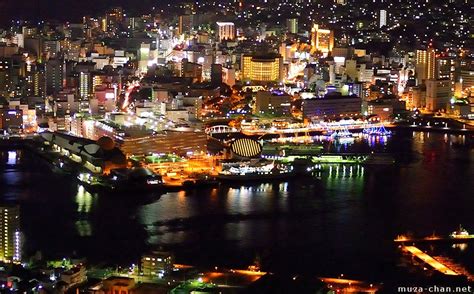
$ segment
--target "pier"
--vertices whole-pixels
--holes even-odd
[[[463,243],[474,242],[474,235],[469,235],[462,238],[441,237],[437,236],[431,236],[422,238],[418,238],[406,237],[402,235],[403,236],[398,236],[394,241],[394,242],[399,243],[417,243],[436,242],[457,243]]]
[[[458,273],[439,261],[427,254],[422,251],[418,248],[414,246],[404,246],[403,245],[402,250],[410,253],[414,256],[421,260],[432,267],[434,269],[446,275],[459,275]]]

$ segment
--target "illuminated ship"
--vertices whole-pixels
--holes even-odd
[[[217,175],[217,180],[238,181],[259,180],[263,181],[274,180],[281,180],[289,178],[294,175],[292,166],[277,164],[273,162],[263,161],[253,161],[249,162],[244,162],[225,164],[223,166],[223,170]]]
[[[450,237],[453,238],[459,239],[470,238],[474,238],[474,235],[470,235],[468,231],[466,230],[460,225],[458,230],[455,231],[450,234]]]

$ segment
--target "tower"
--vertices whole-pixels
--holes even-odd
[[[19,206],[13,205],[2,205],[0,208],[0,253],[0,261],[6,262],[21,263],[21,244],[20,221],[20,213]]]
[[[424,80],[431,79],[436,79],[436,53],[434,48],[429,47],[425,50],[416,50],[416,68],[417,80],[418,84],[422,84]]]

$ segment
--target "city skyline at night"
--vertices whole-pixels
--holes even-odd
[[[466,0],[424,1],[309,0],[153,1],[98,0],[94,1],[7,0],[0,3],[0,292],[43,293],[374,293],[471,293],[474,288],[473,232],[474,124],[474,44],[472,3]]]

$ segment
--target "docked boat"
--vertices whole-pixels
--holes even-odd
[[[356,164],[364,162],[367,158],[366,155],[345,155],[329,154],[325,154],[323,155],[313,156],[311,160],[315,163],[339,164]]]
[[[395,163],[395,161],[394,157],[390,154],[371,154],[367,156],[367,157],[363,162],[363,164],[368,165],[390,165]]]
[[[230,181],[267,181],[282,180],[290,178],[294,176],[293,167],[288,165],[265,161],[255,161],[253,162],[242,162],[230,164],[223,164],[223,170],[215,177],[219,180]]]
[[[470,235],[469,232],[460,225],[458,230],[455,231],[450,234],[450,237],[456,239],[461,239],[474,238],[474,235]]]
[[[123,168],[118,169],[112,169],[108,178],[108,182],[112,190],[119,191],[151,191],[161,189],[163,185],[162,177],[161,176],[146,168],[135,168],[131,169]]]
[[[219,182],[213,177],[209,176],[205,175],[207,176],[202,176],[195,178],[190,179],[183,182],[183,188],[188,189],[209,188],[214,187],[219,185]]]

